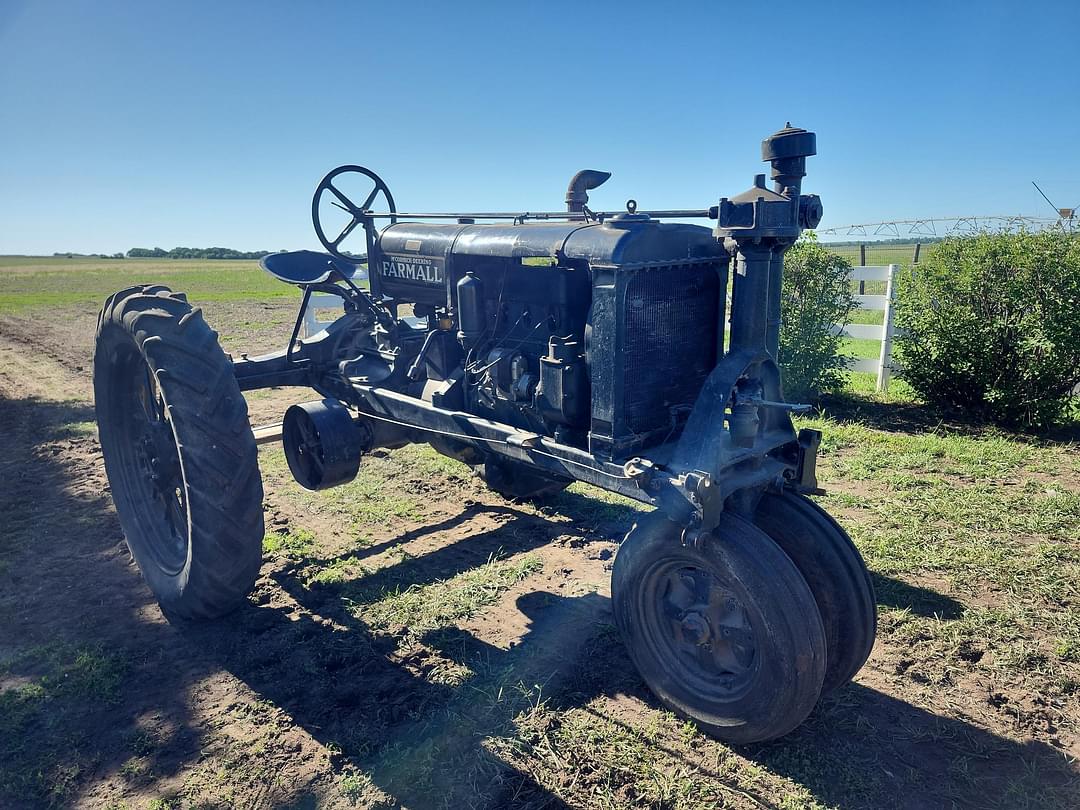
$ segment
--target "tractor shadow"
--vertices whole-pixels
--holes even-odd
[[[806,787],[821,804],[843,808],[869,808],[1012,807],[1075,807],[1080,794],[1077,772],[1061,751],[1038,741],[1017,742],[958,719],[943,716],[855,681],[823,698],[805,724],[784,739],[743,750],[747,758]]]
[[[910,584],[898,579],[871,571],[870,575],[878,605],[896,609],[907,609],[913,614],[921,617],[948,620],[960,619],[966,609],[963,603],[953,598],[928,588]]]
[[[304,581],[302,561],[277,566],[257,590],[254,601],[225,622],[185,628],[187,640],[215,655],[223,666],[333,752],[335,769],[363,772],[378,791],[391,797],[392,806],[561,808],[568,805],[528,775],[489,753],[480,743],[489,735],[511,733],[513,717],[527,704],[527,696],[512,689],[517,682],[550,681],[560,670],[549,654],[538,659],[540,644],[522,642],[509,651],[481,644],[456,657],[407,630],[377,631],[357,617],[357,607],[373,603],[386,595],[438,582],[483,565],[495,555],[525,552],[550,542],[564,527],[505,507],[477,505],[438,523],[409,531],[346,556],[354,563],[430,534],[456,529],[479,514],[497,515],[506,521],[496,529],[475,533],[419,556],[410,556],[345,582],[324,584]],[[550,648],[566,651],[552,632]],[[590,614],[588,599],[574,609]],[[361,803],[381,801],[377,795],[361,797]],[[537,665],[531,669],[522,663],[526,657]]]
[[[0,801],[6,807],[41,807],[47,802],[99,804],[101,783],[119,779],[122,766],[151,741],[150,761],[157,784],[179,786],[203,756],[208,719],[197,714],[188,692],[204,688],[224,668],[332,751],[338,773],[354,768],[397,805],[556,808],[570,805],[528,772],[490,750],[484,740],[517,735],[517,718],[542,704],[553,713],[577,708],[640,738],[640,727],[603,701],[630,698],[646,712],[659,706],[636,674],[613,627],[609,599],[596,594],[568,597],[533,589],[515,598],[527,629],[511,647],[496,646],[454,626],[415,636],[373,631],[350,611],[351,600],[373,598],[384,591],[436,582],[484,564],[496,550],[511,554],[536,548],[567,531],[567,525],[507,507],[471,507],[505,519],[501,525],[372,572],[345,586],[310,587],[294,567],[272,566],[250,604],[225,621],[179,628],[165,624],[125,551],[100,470],[88,404],[0,398],[0,508],[6,527],[0,538],[0,653],[5,679],[0,707]],[[735,752],[806,787],[820,802],[844,808],[1018,805],[1026,801],[1016,790],[1038,791],[1076,778],[1058,751],[1040,742],[1016,743],[958,719],[948,718],[857,683],[823,700],[805,725],[784,740]],[[874,579],[880,603],[947,618],[963,609],[953,599],[879,575]],[[652,743],[655,756],[721,785],[731,776],[711,770],[681,745]],[[58,675],[69,673],[64,688],[40,702],[13,700],[9,684]],[[456,517],[389,539],[386,548],[433,531],[462,528],[469,517]],[[597,526],[606,513],[588,514],[584,497],[567,495],[566,509],[581,507],[580,529]],[[93,677],[73,687],[70,669],[80,654],[94,664]],[[754,797],[763,807],[775,804],[769,796]],[[65,782],[59,774],[79,772],[79,779]],[[468,677],[446,677],[456,666]],[[589,804],[576,793],[573,804]]]
[[[96,804],[95,791],[138,752],[153,762],[154,777],[169,781],[199,756],[201,732],[184,695],[190,686],[216,671],[214,662],[186,652],[177,632],[165,623],[124,546],[121,530],[109,496],[95,433],[93,407],[84,402],[0,396],[0,509],[4,529],[0,534],[0,805],[13,808]]]
[[[336,754],[336,766],[361,772],[392,806],[561,808],[572,805],[490,746],[491,739],[518,737],[521,718],[535,712],[585,711],[637,738],[642,730],[610,707],[632,697],[646,714],[660,705],[639,679],[613,626],[610,599],[595,593],[569,597],[534,589],[516,596],[516,608],[526,619],[526,631],[508,647],[493,644],[452,625],[420,634],[376,631],[356,617],[356,606],[409,587],[441,581],[486,563],[495,551],[511,554],[535,549],[567,527],[507,508],[478,505],[469,510],[502,512],[507,522],[376,570],[348,583],[313,587],[294,566],[273,571],[272,578],[291,603],[248,607],[225,625],[187,631],[192,642],[214,648],[226,668]],[[1008,801],[1009,790],[1031,773],[1057,787],[1074,778],[1057,750],[1040,742],[1016,743],[958,719],[946,718],[869,687],[853,683],[824,699],[804,726],[780,742],[735,749],[735,753],[803,786],[821,802],[843,808],[932,807],[969,803],[972,783],[981,791],[975,804]],[[908,607],[922,615],[959,616],[964,606],[948,597],[886,577],[874,577],[882,605]],[[652,743],[657,757],[743,795],[749,791],[673,739]],[[433,532],[462,526],[466,519],[456,515],[437,525],[408,532],[381,545],[385,548]],[[754,802],[767,807],[777,806],[770,796],[753,794]],[[576,807],[585,794],[569,796]],[[566,785],[577,776],[568,770]]]

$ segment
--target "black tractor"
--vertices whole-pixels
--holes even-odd
[[[299,484],[314,491],[351,481],[366,452],[423,442],[473,468],[489,487],[510,499],[540,498],[579,480],[656,507],[631,527],[615,559],[611,585],[614,614],[631,657],[659,701],[722,740],[744,744],[782,736],[805,720],[822,693],[848,682],[867,659],[876,633],[875,599],[865,564],[844,530],[812,501],[819,432],[794,429],[790,414],[804,407],[785,403],[777,361],[783,256],[801,232],[821,221],[821,200],[800,192],[807,157],[816,152],[815,134],[789,126],[762,142],[772,181],[759,174],[749,190],[704,209],[641,211],[632,199],[618,212],[592,211],[587,193],[610,177],[606,172],[583,170],[570,182],[564,212],[401,213],[384,181],[363,166],[339,166],[318,184],[312,207],[315,231],[327,252],[285,252],[264,257],[263,269],[304,292],[289,345],[271,355],[231,358],[186,296],[157,285],[134,286],[109,297],[99,317],[94,376],[100,439],[117,511],[131,551],[167,616],[180,620],[219,618],[245,601],[260,568],[264,524],[256,442],[242,392],[276,386],[310,386],[325,398],[288,408],[279,429],[289,467]],[[303,338],[300,330],[313,295],[340,298],[343,315]],[[343,243],[361,231],[366,250],[348,253]],[[691,219],[714,219],[715,228],[686,223]],[[328,236],[329,213],[343,220]]]

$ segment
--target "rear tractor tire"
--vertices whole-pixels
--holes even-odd
[[[173,619],[211,619],[224,615],[240,605],[253,586],[260,567],[263,530],[262,491],[255,440],[248,421],[247,408],[230,363],[200,311],[191,307],[184,296],[161,286],[137,286],[111,295],[99,316],[94,364],[94,386],[99,437],[115,504],[128,547],[167,618]]]
[[[631,657],[644,681],[667,708],[696,722],[706,733],[732,744],[757,743],[785,735],[804,721],[818,701],[827,665],[825,633],[812,592],[794,564],[772,540],[751,524],[726,512],[714,531],[683,540],[681,528],[659,513],[650,513],[631,529],[615,559],[611,583],[615,619]]]

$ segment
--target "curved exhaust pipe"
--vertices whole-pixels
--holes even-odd
[[[571,213],[582,212],[589,198],[587,192],[600,186],[611,177],[611,173],[597,170],[586,169],[575,174],[568,187],[566,197],[567,211]]]

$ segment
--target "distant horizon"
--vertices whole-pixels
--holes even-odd
[[[0,251],[0,256],[27,258],[59,258],[68,257],[143,259],[170,259],[180,261],[198,260],[229,261],[257,260],[243,257],[209,258],[165,256],[153,257],[132,257],[125,255],[135,249],[148,249],[141,246],[136,246],[123,251],[105,251],[101,252],[57,250],[46,253],[14,253]],[[884,235],[869,235],[859,238],[848,236],[837,238],[817,236],[819,242],[836,246],[865,245],[883,245],[927,244],[944,239],[950,236],[961,236],[965,234],[956,233],[931,235],[923,234],[894,236]],[[171,248],[161,248],[166,251],[182,249],[195,250],[226,250],[244,253],[260,253],[267,254],[292,250],[300,248],[281,248],[270,250],[263,248],[247,249],[218,245],[202,248],[178,245]],[[1031,219],[1041,218],[1036,215],[1019,215],[1015,216]],[[318,250],[325,250],[319,245]],[[155,245],[153,249],[161,246]]]

